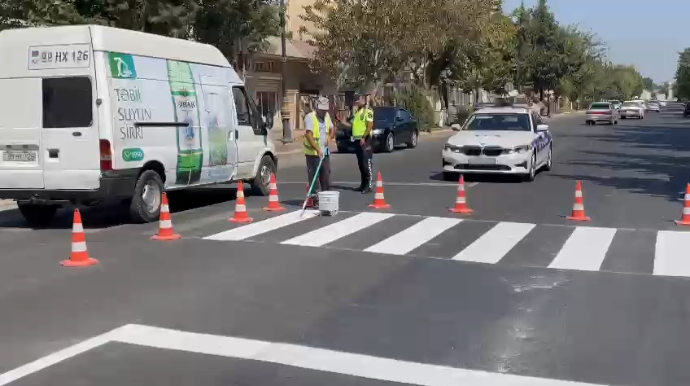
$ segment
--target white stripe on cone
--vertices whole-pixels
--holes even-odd
[[[575,197],[579,198],[583,197],[582,191],[578,190],[576,190],[575,195]]]
[[[377,180],[376,185],[376,187],[383,187],[383,184],[381,180]]]
[[[161,220],[160,223],[160,228],[166,229],[171,228],[172,228],[172,224],[171,220]]]
[[[80,233],[84,232],[83,224],[81,223],[73,223],[73,233]]]
[[[375,195],[375,199],[384,199],[384,197],[383,193],[376,193]]]
[[[272,190],[276,190],[277,188],[277,184],[275,183],[269,183],[269,189]]]
[[[87,251],[86,243],[84,242],[73,242],[72,245],[72,252],[83,252]]]
[[[684,216],[685,215],[690,215],[690,208],[688,208],[684,207],[682,212]]]
[[[584,205],[580,204],[574,204],[573,209],[575,211],[584,211]]]
[[[685,194],[684,199],[686,201],[690,201],[690,194]]]
[[[466,203],[466,199],[463,197],[459,197],[456,199],[456,203],[462,203],[462,204]]]
[[[270,195],[269,198],[269,202],[275,202],[279,201],[279,198],[275,195]]]
[[[169,206],[164,204],[165,205],[161,205],[161,212],[169,212]]]
[[[244,205],[239,204],[237,205],[236,206],[236,212],[246,212],[246,206]]]

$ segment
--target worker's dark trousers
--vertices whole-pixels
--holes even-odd
[[[372,162],[373,154],[371,146],[371,141],[368,139],[362,147],[359,140],[355,140],[355,153],[356,153],[361,180],[361,188],[369,187],[373,187],[373,167]]]
[[[330,181],[330,156],[325,156],[319,172],[319,176],[315,184],[312,194],[316,193],[318,191],[326,191],[330,190],[331,186]],[[318,156],[309,155],[305,155],[306,159],[307,170],[308,176],[308,183],[311,184],[314,179],[315,174],[320,160]]]

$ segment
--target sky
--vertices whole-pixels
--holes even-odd
[[[548,0],[549,7],[560,24],[565,25],[573,24],[594,33],[607,45],[609,59],[616,64],[633,64],[643,76],[652,78],[657,84],[667,81],[673,81],[679,52],[690,45],[690,0],[656,0],[652,1],[638,0],[619,1],[613,0]],[[504,0],[504,9],[509,12],[518,7],[522,0]],[[530,8],[538,0],[525,0],[525,5]]]

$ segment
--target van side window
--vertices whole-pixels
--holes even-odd
[[[42,80],[43,108],[43,128],[76,128],[91,127],[93,122],[93,108],[92,87],[90,78],[86,77],[65,77],[61,78],[46,78]]]
[[[247,99],[244,89],[240,87],[233,87],[233,99],[234,99],[237,113],[238,125],[252,126],[252,117],[250,111],[249,105]]]

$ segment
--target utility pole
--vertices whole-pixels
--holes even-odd
[[[294,141],[290,125],[290,111],[288,105],[289,104],[286,87],[287,62],[286,47],[286,14],[285,0],[280,0],[280,12],[281,44],[281,90],[282,96],[281,115],[283,135],[282,142],[285,143],[290,143]]]

